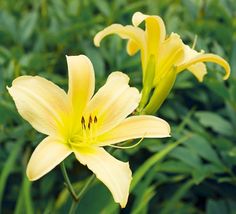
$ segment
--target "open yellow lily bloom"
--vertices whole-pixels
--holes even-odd
[[[206,54],[202,51],[198,52],[183,43],[178,34],[174,33],[167,37],[164,22],[159,16],[151,16],[143,14],[140,12],[135,12],[132,18],[133,25],[129,25],[123,26],[119,24],[114,24],[97,33],[94,39],[95,46],[99,46],[102,39],[108,35],[112,34],[116,34],[124,39],[128,39],[127,48],[128,55],[133,55],[140,50],[141,54],[141,59],[143,74],[143,95],[141,105],[145,105],[148,99],[148,96],[152,88],[158,89],[158,101],[156,101],[156,96],[154,102],[159,102],[155,108],[151,108],[147,112],[152,114],[154,109],[158,109],[170,91],[175,81],[176,75],[186,69],[193,73],[198,80],[202,81],[204,76],[207,72],[204,62],[213,62],[218,64],[225,69],[225,74],[224,79],[228,78],[230,74],[230,68],[228,63],[222,58],[213,54]],[[145,30],[139,27],[138,26],[145,20]]]
[[[17,108],[22,117],[26,120],[38,131],[44,134],[49,135],[37,146],[30,159],[27,168],[27,175],[30,180],[37,180],[51,170],[73,152],[80,163],[87,165],[89,169],[95,173],[98,179],[102,181],[110,190],[116,202],[120,203],[121,207],[125,207],[128,199],[129,188],[132,177],[129,165],[116,159],[107,152],[102,147],[107,146],[131,139],[147,137],[168,137],[170,132],[170,128],[167,122],[159,118],[152,116],[132,116],[127,118],[137,107],[140,99],[140,95],[137,89],[129,86],[129,80],[128,76],[120,72],[115,72],[111,73],[104,86],[99,89],[94,96],[95,80],[93,66],[88,58],[82,54],[78,56],[68,56],[67,59],[69,74],[69,89],[67,93],[53,83],[39,76],[23,76],[19,77],[13,81],[12,86],[8,89],[15,102]]]

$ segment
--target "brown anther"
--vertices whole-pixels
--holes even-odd
[[[91,114],[89,117],[89,124],[93,122],[92,119]]]
[[[97,123],[97,117],[95,115],[94,119],[94,123]]]
[[[83,115],[81,119],[82,128],[86,129],[85,120]]]

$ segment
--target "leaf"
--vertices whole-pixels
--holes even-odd
[[[155,191],[155,187],[154,186],[150,186],[148,187],[143,191],[141,195],[141,199],[137,205],[132,209],[132,214],[138,214],[142,213],[142,211],[146,209],[148,206],[149,201],[153,198],[156,193]]]
[[[212,199],[208,200],[207,205],[206,213],[209,214],[227,214],[229,213],[227,207],[227,203],[226,205],[225,201],[221,200],[210,200]]]
[[[25,142],[23,141],[19,141],[15,143],[14,147],[11,152],[6,161],[2,170],[1,169],[0,180],[0,212],[1,210],[2,200],[4,192],[4,190],[6,186],[6,182],[9,175],[14,168],[15,162],[18,156],[19,156],[19,152],[21,151],[22,145]]]
[[[134,174],[133,177],[131,184],[130,191],[132,191],[136,186],[149,169],[155,164],[161,160],[169,153],[174,149],[181,143],[186,140],[186,137],[174,143],[171,143],[164,148],[164,149],[157,153],[152,156],[143,163]]]
[[[185,142],[185,145],[194,151],[200,156],[206,160],[210,161],[218,165],[222,166],[222,164],[216,152],[215,151],[211,146],[210,142],[207,142],[207,140],[201,136],[199,135],[194,135],[191,139]]]
[[[201,159],[199,157],[196,153],[196,152],[191,150],[187,148],[182,146],[175,149],[175,151],[170,154],[170,156],[182,161],[186,164],[196,169],[196,168],[200,168],[202,165]]]
[[[211,128],[216,132],[220,134],[227,135],[225,136],[230,136],[234,134],[234,130],[231,124],[225,119],[219,115],[218,114],[206,111],[200,111],[195,113],[196,116],[199,120],[202,125],[206,127]]]
[[[38,15],[36,11],[29,13],[24,16],[21,20],[19,24],[19,34],[20,40],[22,44],[25,44],[32,34],[36,25],[38,19]]]
[[[171,198],[171,199],[167,201],[167,204],[166,202],[164,209],[159,213],[161,214],[165,214],[174,213],[174,211],[177,206],[178,201],[181,199],[192,186],[194,183],[194,181],[192,180],[190,180],[186,182],[182,185],[180,187],[174,194]]]

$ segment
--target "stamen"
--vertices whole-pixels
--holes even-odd
[[[95,115],[94,119],[94,123],[97,123],[97,117]]]
[[[125,149],[130,149],[135,147],[139,145],[143,140],[145,136],[143,137],[136,143],[130,146],[123,146],[111,145],[107,145],[114,148]]]
[[[92,118],[90,114],[89,119],[89,123],[92,123]]]
[[[83,115],[81,119],[82,128],[85,129],[86,129],[85,120]]]

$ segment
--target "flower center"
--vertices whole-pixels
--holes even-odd
[[[96,136],[97,124],[98,120],[96,114],[95,116],[89,115],[89,117],[82,116],[80,121],[80,125],[78,131],[71,136],[68,141],[68,142],[72,147],[85,146],[86,146],[95,142],[96,140]]]

